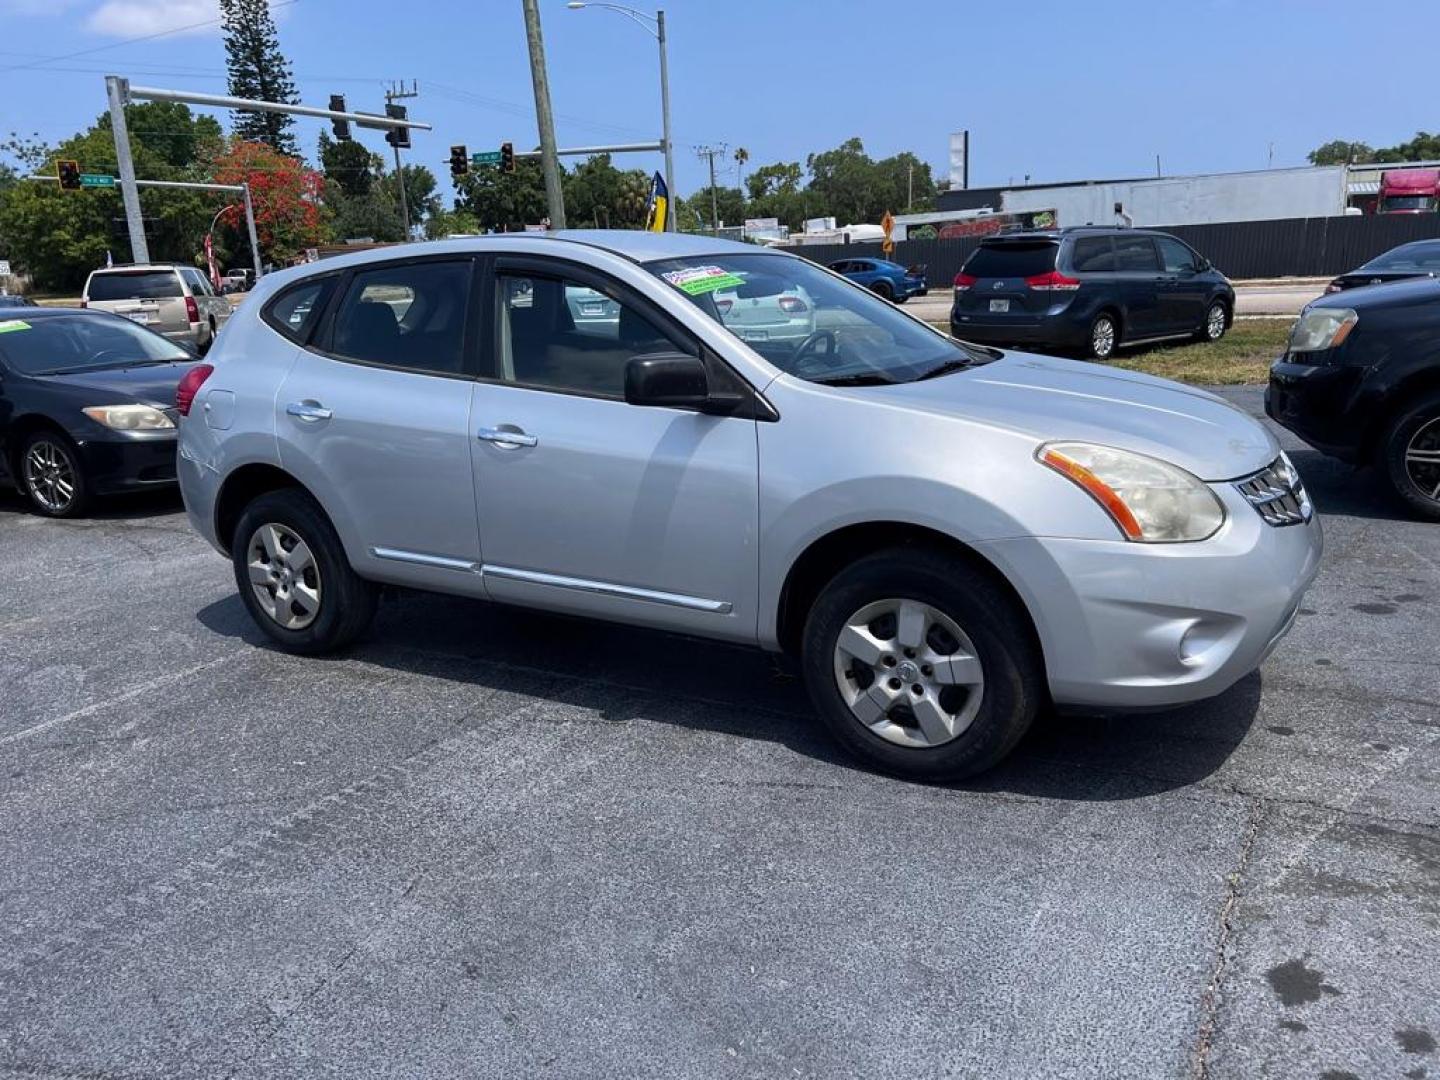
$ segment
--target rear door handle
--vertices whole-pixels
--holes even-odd
[[[329,419],[333,416],[331,410],[310,402],[291,402],[286,407],[287,414],[307,422],[315,422]]]
[[[476,436],[481,440],[512,448],[537,446],[539,440],[536,436],[517,431],[489,427],[480,429]]]

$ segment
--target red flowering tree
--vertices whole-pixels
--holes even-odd
[[[267,144],[236,140],[215,159],[213,173],[215,182],[225,184],[249,183],[255,213],[257,233],[265,257],[277,265],[285,265],[295,256],[320,242],[323,231],[321,200],[324,188],[323,174],[309,168],[298,158],[283,155]],[[243,212],[239,215],[226,215],[225,221],[238,229],[239,247],[245,246]]]

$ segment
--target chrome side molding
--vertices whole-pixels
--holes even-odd
[[[468,572],[480,572],[480,565],[472,561],[405,550],[382,547],[372,547],[368,550],[373,557],[381,559],[431,567]]]
[[[625,599],[637,600],[715,614],[729,614],[733,609],[733,603],[690,596],[515,568],[486,564],[481,567],[482,575],[503,579]]]

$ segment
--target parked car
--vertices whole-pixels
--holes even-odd
[[[830,264],[830,269],[871,290],[885,298],[901,303],[913,296],[923,296],[929,293],[924,264],[907,268],[884,259],[872,258],[850,258]]]
[[[1080,351],[1093,359],[1108,360],[1120,346],[1191,336],[1202,341],[1219,341],[1233,320],[1235,292],[1225,277],[1189,246],[1167,234],[1135,229],[1082,227],[1040,232],[1015,233],[985,238],[955,276],[951,328],[953,336],[975,342]]]
[[[168,264],[118,266],[93,270],[85,286],[81,306],[115,313],[146,327],[175,342],[190,346],[200,355],[205,354],[231,315],[232,308],[228,300],[215,294],[206,276],[194,267]]]
[[[1267,414],[1322,452],[1354,464],[1375,464],[1392,490],[1419,516],[1440,521],[1440,281],[1427,278],[1353,290],[1319,299],[1306,306],[1291,332],[1286,352],[1272,367],[1266,402]]]
[[[1329,294],[1349,289],[1418,278],[1433,278],[1440,273],[1440,240],[1422,240],[1399,245],[1363,264],[1356,269],[1333,279],[1325,288],[1325,293]]]
[[[806,341],[814,334],[816,327],[815,303],[807,290],[799,283],[778,283],[750,278],[732,288],[720,289],[711,294],[717,318],[735,335],[758,346],[767,342],[779,343],[782,349]]]
[[[0,313],[0,473],[22,491],[38,514],[66,518],[83,513],[94,497],[175,484],[176,437],[174,400],[179,381],[193,366],[194,356],[149,330],[109,313],[38,307]]]
[[[237,269],[226,272],[221,278],[221,294],[228,294],[240,292],[247,292],[253,284],[254,276],[253,271],[244,269]]]
[[[11,294],[0,294],[0,308],[33,307],[37,307],[34,302],[25,297]]]
[[[971,774],[1005,757],[1043,704],[1154,709],[1217,694],[1256,667],[1290,625],[1319,562],[1322,534],[1302,484],[1266,427],[1214,396],[1162,380],[1043,356],[995,355],[955,341],[801,257],[700,236],[606,231],[494,237],[368,251],[266,277],[205,362],[179,385],[181,486],[191,524],[231,562],[248,613],[280,648],[301,654],[336,650],[365,630],[382,582],[645,626],[797,654],[820,719],[843,746],[878,769],[930,781]],[[806,294],[829,322],[801,340],[754,339],[723,302]],[[620,305],[613,337],[577,332],[563,298],[571,287],[595,289]]]

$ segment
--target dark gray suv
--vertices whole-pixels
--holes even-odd
[[[1107,360],[1119,346],[1184,337],[1213,342],[1223,336],[1234,315],[1234,291],[1227,279],[1188,245],[1165,233],[1113,227],[1081,227],[1051,231],[1018,233],[986,238],[967,260],[955,279],[950,331],[956,337],[975,342],[1083,351],[1090,358]]]

